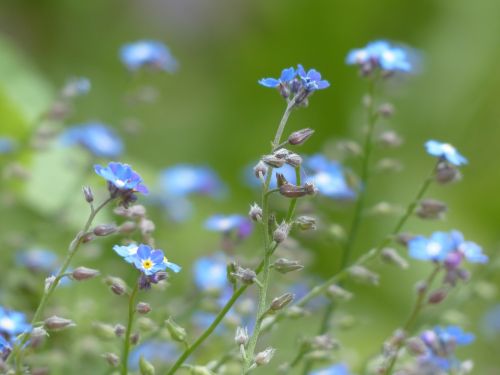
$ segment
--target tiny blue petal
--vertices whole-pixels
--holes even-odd
[[[425,145],[428,154],[441,158],[445,160],[454,165],[459,166],[467,163],[467,159],[460,154],[453,146],[448,143],[444,143],[433,140],[429,140]]]

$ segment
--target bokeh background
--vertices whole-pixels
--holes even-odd
[[[435,230],[461,229],[466,237],[481,244],[494,262],[499,248],[498,222],[500,209],[498,164],[500,76],[500,3],[495,0],[416,1],[313,1],[175,0],[109,1],[1,0],[0,7],[0,134],[26,140],[41,114],[48,109],[68,76],[86,76],[93,82],[90,94],[78,99],[67,125],[96,120],[112,125],[124,139],[127,153],[120,161],[132,163],[150,185],[155,185],[160,169],[182,162],[210,165],[228,186],[226,197],[216,200],[195,198],[195,214],[183,224],[166,220],[160,209],[151,209],[157,225],[156,240],[185,271],[172,280],[167,299],[175,300],[190,293],[191,264],[197,256],[218,250],[219,237],[203,230],[203,221],[213,213],[245,213],[258,194],[244,183],[244,169],[267,151],[284,106],[278,94],[255,84],[259,78],[278,75],[282,68],[299,63],[318,69],[333,86],[313,96],[309,108],[293,113],[288,131],[312,126],[317,134],[300,149],[306,154],[331,150],[334,140],[361,138],[363,126],[361,99],[367,84],[344,61],[347,51],[381,37],[420,49],[420,73],[395,80],[379,93],[396,107],[394,119],[380,128],[394,128],[406,139],[403,148],[378,153],[399,159],[405,166],[404,172],[374,176],[368,200],[370,207],[382,201],[405,205],[434,163],[423,151],[423,143],[430,138],[451,142],[471,161],[463,170],[464,180],[450,187],[433,187],[428,196],[445,200],[450,206],[446,220],[437,222],[410,221],[408,232],[428,234]],[[88,167],[89,159],[77,148],[40,153],[24,152],[20,163],[30,172],[31,178],[21,181],[3,176],[1,202],[0,303],[29,313],[38,299],[41,276],[35,280],[28,273],[12,271],[15,251],[33,246],[47,248],[63,256],[67,244],[84,219],[85,211],[78,185],[89,184],[104,195],[104,186]],[[340,308],[347,320],[352,313],[353,325],[348,330],[336,325],[334,333],[345,345],[341,355],[355,370],[366,358],[379,352],[383,340],[404,320],[413,300],[413,284],[428,272],[429,265],[414,263],[408,272],[376,265],[382,273],[382,287],[352,286],[356,293],[354,301]],[[500,374],[500,361],[496,355],[500,333],[484,334],[483,314],[499,301],[494,265],[479,272],[488,279],[454,292],[446,304],[425,313],[431,322],[461,321],[466,329],[478,334],[476,344],[462,354],[474,360],[477,374]],[[95,320],[117,319],[119,304],[99,281],[61,291],[56,300],[80,324],[74,333],[61,333],[51,345],[84,337],[83,331]],[[120,63],[117,52],[124,43],[146,38],[164,40],[180,63],[179,72],[132,75]],[[310,272],[321,279],[337,268],[339,251],[326,224],[322,235],[297,238],[312,253]],[[283,328],[264,340],[279,347],[276,365],[294,355],[296,338],[316,332],[314,317]],[[69,362],[65,353],[56,354],[56,373],[102,373],[107,368],[102,358],[86,357],[74,348]],[[388,232],[396,216],[367,216],[356,246],[357,255],[367,250]],[[109,240],[102,242],[97,250],[80,255],[80,262],[126,277],[128,266],[118,264]],[[352,206],[322,199],[322,216],[342,225],[349,222]],[[127,95],[143,86],[153,87],[156,99],[137,105]],[[250,258],[260,245],[258,233],[238,250]],[[203,362],[227,350],[226,346],[201,350],[198,359]],[[58,215],[58,207],[69,195],[69,211],[63,221]],[[14,160],[0,156],[4,172]]]

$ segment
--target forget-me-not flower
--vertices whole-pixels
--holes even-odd
[[[137,244],[133,243],[126,245],[114,245],[112,249],[126,261],[131,264],[134,263],[134,260],[137,254],[137,251],[139,247]]]
[[[471,241],[465,241],[463,234],[456,230],[454,230],[449,233],[454,243],[454,249],[464,257],[468,262],[473,263],[486,263],[489,259],[487,255],[483,254],[481,246]]]
[[[17,253],[15,258],[18,265],[24,266],[31,270],[37,270],[49,272],[54,270],[57,266],[57,256],[54,252],[43,249],[29,249],[31,250],[21,251]]]
[[[414,236],[408,243],[409,255],[414,258],[420,260],[443,261],[454,248],[454,243],[449,233],[437,231],[433,233],[429,239],[423,236]]]
[[[193,267],[194,279],[196,286],[202,291],[220,291],[228,285],[227,276],[227,266],[225,257],[222,252],[219,252],[210,256],[198,258],[195,262]]]
[[[249,218],[245,216],[235,214],[233,215],[222,215],[218,214],[212,216],[205,221],[205,228],[209,230],[214,231],[225,233],[229,233],[233,231],[237,232],[238,237],[242,238],[246,238],[252,233],[253,225]]]
[[[380,40],[378,41],[371,42],[363,48],[351,50],[348,54],[345,62],[350,65],[356,65],[360,66],[364,69],[371,70],[374,68],[378,68],[388,72],[410,72],[413,68],[411,63],[408,50],[398,46],[393,46],[387,41]]]
[[[455,147],[448,143],[444,143],[433,140],[426,141],[425,147],[429,155],[435,156],[448,162],[456,166],[467,164],[467,159],[458,152]]]
[[[296,71],[293,67],[289,67],[282,70],[280,78],[276,79],[277,78],[264,78],[259,80],[258,83],[263,86],[271,88],[275,88],[281,86],[279,85],[284,86],[290,84],[293,79],[294,79],[296,75]]]
[[[152,67],[158,69],[167,71],[171,73],[175,72],[178,66],[177,62],[166,45],[161,42],[153,40],[144,40],[124,45],[120,51],[120,56],[122,61],[128,69],[134,71],[146,66]]]
[[[143,244],[136,245],[132,244],[127,246],[114,246],[113,248],[124,260],[133,265],[146,276],[151,276],[160,271],[166,270],[167,268],[177,273],[181,270],[181,267],[174,263],[168,261],[164,254],[161,250],[151,248],[150,246]]]
[[[197,194],[215,196],[219,195],[224,187],[221,181],[215,172],[209,167],[184,164],[180,164],[164,169],[160,175],[160,186],[165,194],[173,196],[184,196],[192,194]]]
[[[0,137],[0,154],[7,154],[11,153],[15,150],[16,146],[16,144],[14,140],[12,138],[8,137]]]
[[[297,74],[302,82],[305,90],[309,92],[323,89],[327,88],[331,85],[327,80],[323,80],[321,75],[316,69],[311,69],[306,72],[302,65],[300,64],[298,65]]]
[[[106,168],[100,165],[94,165],[95,172],[106,180],[119,191],[126,191],[139,192],[143,194],[147,194],[148,190],[146,186],[142,184],[142,179],[139,174],[134,171],[129,165],[116,162],[110,162]]]
[[[17,336],[22,333],[27,332],[31,330],[31,325],[27,322],[25,314],[23,313],[11,310],[8,310],[0,306],[0,334],[3,334],[13,338]]]
[[[89,123],[73,126],[65,130],[61,137],[63,144],[70,145],[79,144],[96,156],[101,157],[111,158],[119,156],[123,151],[123,143],[119,136],[109,127],[100,123]]]
[[[337,364],[324,368],[323,368],[309,372],[309,375],[349,375],[350,373],[347,366],[346,365],[341,363],[342,364]]]

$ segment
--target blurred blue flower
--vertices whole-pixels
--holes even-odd
[[[104,178],[120,191],[130,191],[139,192],[143,194],[147,194],[148,190],[146,186],[142,185],[142,178],[134,171],[133,171],[129,165],[116,162],[110,162],[107,167],[103,167],[100,165],[94,165],[95,172],[100,176]]]
[[[0,360],[5,361],[11,352],[12,351],[12,347],[10,343],[1,335],[0,336]]]
[[[303,84],[306,91],[314,91],[327,88],[331,85],[327,80],[322,80],[322,76],[318,71],[314,69],[310,69],[310,70],[306,72],[302,65],[298,65],[297,73]]]
[[[349,200],[355,198],[356,194],[354,190],[350,188],[345,178],[342,166],[337,162],[329,160],[324,156],[320,154],[316,154],[306,159],[304,166],[312,172],[307,179],[308,182],[313,182],[319,193],[328,197],[335,199]]]
[[[263,86],[271,88],[275,88],[281,85],[286,85],[290,83],[295,77],[296,73],[294,68],[293,67],[289,67],[282,70],[281,75],[279,79],[271,78],[264,78],[258,81],[259,84]]]
[[[179,353],[177,346],[173,342],[154,340],[149,340],[140,344],[131,351],[129,359],[129,365],[131,369],[135,371],[139,369],[139,359],[142,357],[154,365],[165,364],[173,362],[178,357]]]
[[[408,49],[396,46],[392,46],[389,42],[381,40],[369,43],[363,48],[351,50],[347,55],[346,62],[349,65],[358,65],[365,69],[372,69],[378,67],[385,71],[392,72],[398,71],[401,72],[411,72],[413,67],[410,61],[409,53]]]
[[[184,196],[192,194],[197,194],[215,196],[220,194],[224,188],[223,184],[215,172],[209,167],[184,164],[180,164],[164,169],[160,175],[160,185],[165,194],[173,196]]]
[[[42,271],[49,272],[54,270],[57,266],[57,256],[54,252],[43,249],[29,249],[31,250],[21,251],[16,254],[15,258],[18,265],[26,267],[31,270],[36,271]]]
[[[101,157],[111,158],[119,156],[123,151],[123,143],[117,134],[109,127],[100,123],[88,123],[70,127],[64,131],[61,137],[63,144],[70,145],[79,144],[96,156]]]
[[[408,243],[409,255],[414,258],[420,260],[443,261],[454,248],[454,243],[449,233],[443,232],[434,232],[429,239],[423,236],[417,236],[411,239]]]
[[[308,374],[310,375],[349,375],[350,373],[347,366],[344,364],[336,364],[331,366],[313,371]]]
[[[249,236],[253,229],[253,224],[249,218],[245,216],[235,214],[231,215],[224,215],[218,214],[212,216],[205,221],[205,228],[209,230],[214,231],[225,233],[236,231],[237,235],[241,238],[245,238]]]
[[[227,278],[227,271],[226,273],[227,263],[224,255],[222,252],[218,252],[213,255],[199,258],[195,262],[193,268],[194,278],[196,286],[202,291],[220,291],[226,287],[228,283]]]
[[[84,77],[71,77],[66,83],[62,91],[62,95],[67,98],[71,98],[87,94],[91,88],[91,83],[89,79]]]
[[[454,243],[454,249],[460,253],[466,260],[472,263],[486,263],[489,259],[487,255],[483,254],[482,249],[479,245],[473,242],[469,241],[465,241],[462,233],[456,230],[452,230],[450,235]]]
[[[441,159],[443,159],[456,166],[461,166],[459,165],[467,164],[467,159],[460,154],[453,146],[448,143],[444,143],[433,140],[430,140],[426,142],[425,146],[428,154],[435,156]]]
[[[137,244],[133,243],[126,245],[114,245],[112,249],[126,261],[131,264],[135,262],[134,261],[137,255],[137,251],[139,247]]]
[[[15,142],[12,138],[8,137],[0,137],[0,154],[6,154],[10,153],[14,151],[16,147],[16,143]]]
[[[120,56],[122,61],[128,69],[134,71],[146,66],[166,71],[172,73],[177,70],[178,64],[167,46],[161,42],[152,40],[144,40],[124,45],[120,51]]]
[[[0,334],[3,334],[13,338],[17,336],[22,333],[27,332],[31,330],[31,325],[27,322],[25,314],[23,313],[11,310],[8,310],[0,306]]]
[[[484,315],[481,324],[484,335],[491,339],[500,336],[500,303],[490,308]]]

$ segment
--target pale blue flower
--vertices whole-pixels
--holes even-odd
[[[165,194],[172,196],[183,196],[193,194],[216,196],[220,194],[224,188],[224,186],[220,179],[214,171],[208,167],[185,164],[180,164],[164,169],[160,175],[160,185]]]
[[[135,71],[145,66],[167,71],[171,73],[175,72],[177,70],[178,64],[168,48],[162,42],[151,40],[144,40],[124,45],[120,51],[120,56],[122,61],[128,69]]]
[[[32,270],[44,271],[49,272],[54,270],[57,266],[57,255],[53,252],[48,250],[36,248],[16,253],[16,263]]]
[[[334,365],[309,372],[309,375],[349,375],[350,373],[347,366],[344,364],[336,364]]]
[[[61,138],[63,144],[70,145],[79,144],[98,157],[113,158],[122,154],[123,150],[123,142],[113,129],[101,123],[85,123],[87,124],[76,125],[67,129],[62,133]]]
[[[428,154],[435,156],[441,159],[443,159],[456,166],[461,166],[459,165],[467,164],[467,159],[460,154],[453,146],[448,143],[444,143],[433,140],[430,140],[426,142],[425,146]]]
[[[216,231],[224,233],[235,231],[240,238],[244,238],[250,235],[253,229],[253,225],[249,218],[245,216],[235,214],[231,215],[224,215],[218,214],[212,216],[205,221],[205,228],[212,231]]]
[[[338,163],[330,160],[320,154],[316,154],[306,159],[305,166],[310,172],[307,181],[314,183],[314,185],[318,190],[319,194],[335,199],[344,200],[350,200],[356,198],[356,193],[349,185],[346,180],[342,166]]]
[[[26,319],[26,315],[23,313],[11,310],[8,310],[0,306],[0,334],[3,334],[13,338],[23,333],[31,330],[31,326]]]
[[[321,75],[316,69],[311,69],[306,72],[302,65],[298,65],[297,73],[302,82],[303,86],[304,86],[305,90],[310,92],[327,88],[331,85],[327,80],[323,80]]]
[[[445,232],[434,232],[429,239],[423,236],[417,236],[411,239],[408,243],[409,255],[414,258],[420,260],[443,261],[450,252],[454,250],[454,242],[449,233]]]
[[[137,251],[139,247],[137,244],[133,243],[123,246],[119,245],[114,245],[112,249],[126,261],[131,264],[135,262],[134,261],[137,255]]]
[[[110,162],[107,167],[103,167],[100,165],[95,165],[94,168],[96,173],[107,180],[110,183],[117,189],[123,191],[128,191],[139,192],[143,194],[147,194],[148,190],[146,186],[142,184],[142,179],[139,174],[132,170],[132,169],[129,165],[115,162]]]
[[[296,72],[294,68],[293,67],[289,67],[282,70],[280,78],[277,79],[273,78],[264,78],[258,81],[259,84],[263,86],[271,88],[275,88],[281,85],[288,85],[295,78]]]
[[[224,255],[221,251],[210,256],[202,257],[197,259],[194,264],[193,269],[195,283],[198,288],[203,291],[219,291],[228,285],[227,276],[227,263]]]
[[[366,47],[358,49],[354,49],[349,52],[346,59],[346,63],[350,65],[358,65],[362,67],[369,68],[378,67],[384,71],[393,72],[397,71],[402,72],[412,72],[413,67],[410,61],[410,56],[409,49],[397,46],[393,46],[387,41],[380,40],[369,43]]]

